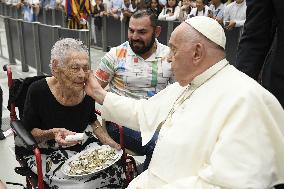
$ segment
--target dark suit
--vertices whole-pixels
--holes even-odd
[[[237,68],[256,80],[260,79],[264,87],[266,88],[277,97],[283,108],[284,106],[284,0],[246,0],[247,8],[247,18],[244,27],[244,31],[239,46],[237,54],[236,66]],[[271,48],[274,37],[276,40],[273,44],[273,48]],[[261,74],[262,67],[264,74]]]

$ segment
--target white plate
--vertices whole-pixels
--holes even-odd
[[[98,146],[92,147],[77,154],[73,156],[66,161],[61,168],[62,171],[65,175],[74,177],[78,177],[85,176],[100,172],[101,171],[109,167],[118,161],[121,157],[123,153],[123,151],[114,149],[107,145],[101,145],[103,146]],[[79,158],[85,154],[89,154],[94,151],[97,150],[99,150],[98,155],[100,156],[102,155],[102,151],[109,150],[109,149],[113,149],[115,153],[114,157],[112,159],[108,160],[104,163],[103,163],[101,167],[95,167],[89,171],[86,172],[70,173],[71,167],[70,165],[71,163],[76,164],[82,164],[83,161],[79,161]],[[85,161],[85,165],[88,166],[91,164],[87,161]]]

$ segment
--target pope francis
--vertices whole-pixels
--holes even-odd
[[[225,47],[226,39],[222,27],[212,18],[198,16],[181,23],[172,33],[169,43],[171,50],[168,59],[177,82],[169,86],[148,100],[136,100],[116,95],[102,89],[92,73],[90,75],[85,88],[87,94],[94,98],[98,103],[102,104],[102,115],[104,119],[124,125],[129,125],[132,129],[141,130],[144,145],[148,142],[157,129],[159,133],[159,137],[148,169],[131,182],[127,188],[132,189],[219,189],[223,188],[238,189],[268,189],[284,182],[284,111],[275,97],[256,82],[229,64],[225,57]]]

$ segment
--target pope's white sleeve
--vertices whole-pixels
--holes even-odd
[[[186,178],[181,178],[175,181],[170,182],[161,189],[217,189],[221,188],[240,189],[263,189],[272,188],[283,176],[283,166],[279,162],[283,161],[283,154],[284,138],[281,126],[283,126],[283,114],[279,105],[274,106],[273,103],[268,106],[263,103],[255,103],[256,100],[244,100],[240,99],[236,105],[232,106],[229,113],[225,113],[225,117],[223,126],[212,152],[209,152],[208,159],[200,169],[196,175],[189,176]],[[278,110],[273,112],[273,109]]]
[[[121,125],[126,125],[131,127],[131,129],[138,130],[139,130],[138,114],[139,106],[140,108],[141,104],[139,101],[129,98],[117,95],[113,93],[108,92],[105,98],[102,108],[102,117],[107,120],[110,121],[114,122]],[[140,100],[143,101],[145,100]]]
[[[102,108],[102,116],[105,120],[114,122],[132,129],[141,131],[143,145],[145,145],[151,138],[154,133],[161,122],[163,122],[171,108],[173,103],[176,98],[173,94],[180,89],[175,82],[175,84],[170,85],[166,88],[147,100],[143,99],[139,100],[135,100],[130,98],[124,97],[108,92],[105,98]]]

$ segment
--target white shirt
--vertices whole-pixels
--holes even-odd
[[[30,5],[35,4],[39,4],[40,3],[39,0],[27,0],[27,1]]]
[[[204,6],[204,10],[198,11],[197,8],[192,8],[191,12],[190,13],[187,18],[188,19],[192,17],[199,16],[208,16],[209,7],[206,5]],[[196,13],[197,11],[197,15]]]
[[[167,0],[159,0],[159,4],[164,5],[162,6],[166,6],[167,2]]]
[[[110,93],[106,95],[102,108],[102,116],[106,119],[124,125],[131,125],[132,129],[141,130],[143,144],[147,143],[160,124],[167,119],[162,126],[149,168],[130,183],[128,189],[133,189],[137,187],[144,189],[217,189],[225,188],[236,189],[266,189],[284,181],[284,112],[280,104],[275,97],[256,82],[232,66],[224,59],[201,74],[194,79],[186,92],[184,93],[185,88],[176,83],[169,86],[148,100],[143,99],[138,101]],[[174,114],[166,118],[180,95],[185,97],[190,96],[182,103],[176,103]]]
[[[235,21],[236,23],[236,27],[240,27],[244,25],[246,18],[246,4],[245,0],[240,4],[238,4],[235,2],[230,3],[229,5],[225,7],[224,14],[224,22],[229,21]]]
[[[218,7],[215,7],[212,3],[209,8],[211,8],[209,9],[213,12],[213,16],[219,19],[219,20],[223,19],[224,10],[225,8],[224,4],[221,3]]]
[[[169,13],[169,12],[171,13],[173,12],[173,8],[170,8],[164,7],[158,17],[159,20],[161,20],[174,21],[178,19],[180,14],[180,7],[178,6],[176,6],[174,11],[174,15],[170,16]]]
[[[128,11],[134,13],[136,10],[136,8],[134,9],[131,3],[130,3],[128,7],[126,7],[126,6],[123,2],[122,8],[124,11]]]

